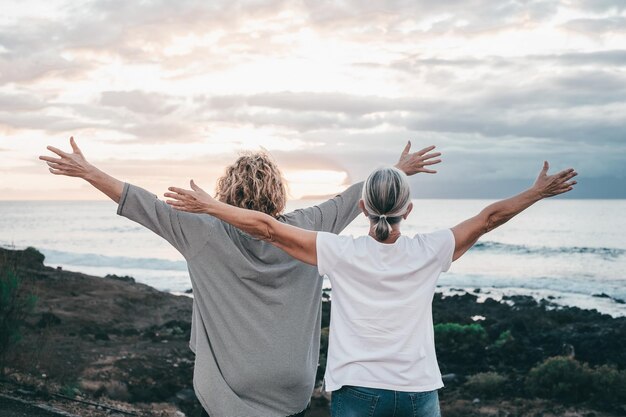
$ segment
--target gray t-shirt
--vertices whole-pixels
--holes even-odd
[[[193,382],[197,397],[210,415],[216,417],[283,417],[300,412],[306,407],[313,390],[319,354],[322,280],[315,267],[300,262],[268,243],[254,238],[211,216],[176,211],[147,190],[125,183],[117,213],[139,223],[170,242],[186,258],[194,295],[190,348],[196,353]],[[279,221],[310,230],[340,233],[359,213],[358,204],[362,188],[361,182],[350,187],[341,194],[319,205],[285,214]]]

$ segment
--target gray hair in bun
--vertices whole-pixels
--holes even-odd
[[[369,215],[370,220],[376,224],[375,233],[377,240],[382,241],[387,239],[392,229],[391,225],[400,222],[403,216],[406,212],[411,201],[410,196],[410,186],[406,175],[401,171],[393,167],[386,167],[377,169],[371,173],[367,179],[363,188],[362,197],[365,208]]]

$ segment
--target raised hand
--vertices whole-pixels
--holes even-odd
[[[577,174],[574,169],[570,168],[559,172],[553,175],[547,175],[549,168],[549,163],[544,160],[544,165],[533,186],[533,189],[538,192],[541,198],[545,198],[550,197],[570,191],[577,182],[572,180]]]
[[[168,192],[163,195],[171,200],[166,200],[166,203],[178,210],[194,213],[205,213],[212,203],[216,201],[215,199],[198,186],[191,179],[190,184],[191,190],[174,187],[168,187],[169,192]]]
[[[442,159],[433,159],[442,155],[439,152],[429,153],[435,149],[435,145],[424,148],[419,151],[412,153],[410,151],[411,143],[409,140],[401,154],[399,159],[395,167],[399,169],[409,176],[420,172],[425,173],[434,174],[438,171],[426,168],[428,166],[440,163]]]
[[[89,173],[93,170],[93,166],[88,163],[75,141],[73,137],[70,137],[70,143],[73,152],[70,154],[52,146],[47,146],[47,149],[59,156],[61,158],[55,158],[47,156],[39,156],[40,160],[46,161],[50,172],[55,175],[62,175],[74,177],[86,178]]]

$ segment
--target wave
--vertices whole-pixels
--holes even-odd
[[[510,254],[531,255],[546,255],[569,254],[587,254],[596,255],[608,259],[612,259],[617,258],[626,254],[626,249],[601,247],[558,247],[530,246],[487,241],[476,243],[471,250],[476,251],[498,252]]]
[[[98,254],[86,253],[76,253],[42,249],[41,251],[46,257],[45,264],[99,267],[109,267],[129,269],[160,270],[168,270],[187,271],[187,265],[185,261],[176,261],[154,258],[136,258],[113,256],[107,256]]]

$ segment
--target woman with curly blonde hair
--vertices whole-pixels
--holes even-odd
[[[319,355],[322,281],[316,268],[294,259],[269,243],[251,236],[212,216],[182,212],[174,209],[151,193],[139,187],[121,182],[88,163],[72,137],[72,154],[48,146],[58,157],[41,156],[53,174],[82,178],[118,203],[118,213],[145,226],[170,242],[186,258],[194,294],[190,347],[196,354],[193,381],[195,392],[205,411],[215,417],[282,417],[303,414],[313,390]],[[286,196],[285,183],[279,169],[266,153],[249,153],[242,156],[228,168],[217,184],[217,199],[231,206],[256,210],[281,223],[310,230],[340,233],[357,215],[362,183],[352,185],[340,194],[320,204],[284,214]],[[437,163],[438,153],[430,153],[434,146],[410,154],[408,145],[403,152],[397,166],[409,175],[419,172],[434,173],[427,166]]]
[[[220,201],[238,207],[259,211],[276,218],[283,212],[286,202],[286,187],[282,174],[270,156],[264,152],[247,152],[242,155],[231,165],[227,167],[223,176],[218,179],[216,189],[216,198]]]

